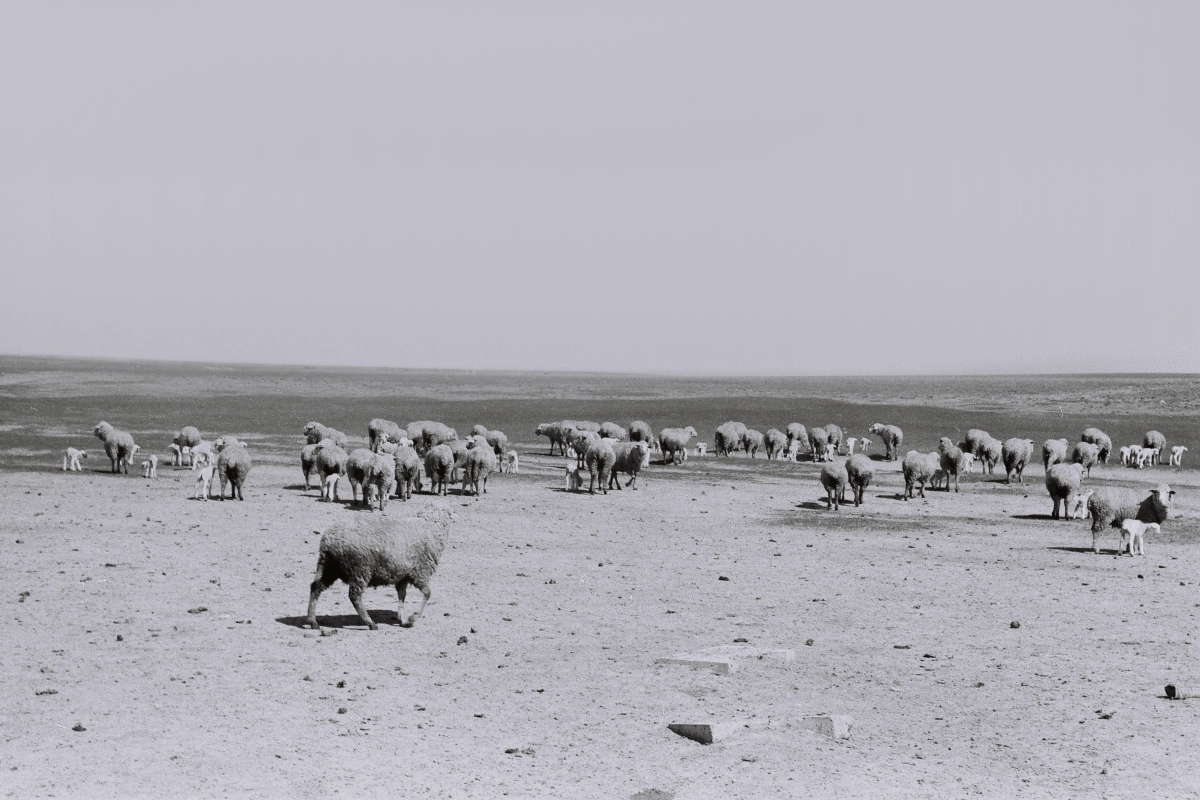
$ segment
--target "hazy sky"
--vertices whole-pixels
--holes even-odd
[[[0,352],[393,366],[827,374],[1052,371],[1200,371],[1200,2],[809,3],[614,2],[362,3],[59,3],[40,1],[0,5]]]

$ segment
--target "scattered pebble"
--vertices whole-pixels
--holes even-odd
[[[911,649],[911,645],[893,645],[894,649],[902,650],[906,650]]]
[[[457,639],[457,644],[460,645],[467,644],[468,640],[467,636],[462,635]]]
[[[805,645],[808,646],[812,646],[814,643],[814,639],[810,638],[805,641]]]
[[[87,730],[81,723],[75,723],[77,724],[71,729],[76,732],[83,732]]]
[[[198,614],[203,613],[208,611],[208,607],[200,606],[198,607],[192,608],[188,610],[188,613],[193,614]]]
[[[1019,621],[1014,620],[1010,624],[1010,628],[1014,629],[1018,629],[1021,627]]]
[[[116,637],[116,641],[123,641],[123,635],[119,634],[117,634]]]
[[[729,581],[729,578],[726,576],[719,576],[718,580],[721,581]]]
[[[337,688],[345,688],[346,684],[346,680],[340,680],[336,685]]]
[[[748,639],[744,637],[739,637],[734,639],[734,643],[748,643]]]
[[[35,695],[40,696],[51,695],[55,695],[59,692],[55,689],[46,689],[35,692]]]
[[[340,707],[336,710],[338,714],[344,714],[348,713],[348,709],[345,707]]]

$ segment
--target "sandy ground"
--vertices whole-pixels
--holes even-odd
[[[695,458],[680,468],[651,467],[640,490],[590,496],[561,492],[559,459],[523,452],[523,474],[492,476],[486,498],[446,498],[458,517],[424,617],[410,630],[396,626],[394,592],[371,589],[366,602],[381,626],[375,633],[358,624],[341,583],[323,596],[319,612],[327,637],[301,628],[321,528],[356,511],[300,492],[297,465],[256,465],[244,503],[190,501],[191,473],[163,467],[158,482],[94,472],[6,472],[0,553],[7,577],[0,792],[5,797],[206,796],[660,797],[875,796],[1179,797],[1200,792],[1200,700],[1171,702],[1162,697],[1167,682],[1200,687],[1197,472],[1101,470],[1093,480],[1169,481],[1177,490],[1177,515],[1141,558],[1114,557],[1115,533],[1094,556],[1086,522],[1052,522],[1039,467],[1019,487],[972,477],[958,495],[938,492],[908,504],[895,498],[902,485],[896,464],[883,464],[862,508],[824,511],[812,466]],[[794,649],[789,665],[748,658],[732,676],[655,663],[659,657],[721,645]],[[676,736],[669,722],[741,721],[737,734],[707,747]],[[800,728],[800,718],[817,712],[852,715],[852,737],[836,742]],[[385,512],[401,516],[436,501],[424,494]]]

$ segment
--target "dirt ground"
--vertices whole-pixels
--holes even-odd
[[[396,626],[394,591],[373,588],[366,597],[380,630],[360,626],[341,583],[324,594],[318,611],[326,636],[301,628],[321,528],[356,511],[302,492],[298,464],[256,464],[243,502],[190,501],[192,472],[163,467],[158,482],[97,472],[4,472],[5,511],[0,546],[6,579],[0,794],[6,797],[320,796],[543,797],[1179,797],[1200,793],[1200,700],[1167,701],[1165,683],[1200,688],[1197,471],[1100,469],[1091,482],[1170,483],[1178,492],[1174,517],[1141,558],[1115,557],[1115,533],[1094,556],[1086,521],[1051,521],[1040,466],[1013,487],[975,473],[958,494],[939,492],[905,504],[897,464],[880,463],[864,507],[824,511],[814,465],[692,458],[684,467],[650,467],[637,490],[590,496],[561,491],[561,460],[523,446],[521,475],[493,475],[485,498],[420,496],[388,506],[390,516],[446,501],[457,518],[425,615],[411,630]],[[791,664],[746,658],[730,676],[655,662],[663,657],[738,641],[748,647],[794,649]],[[669,732],[671,722],[738,721],[742,730],[710,746]],[[851,738],[835,741],[801,729],[801,717],[819,712],[853,716]]]

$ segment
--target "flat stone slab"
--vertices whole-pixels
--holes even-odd
[[[712,657],[699,654],[678,654],[672,657],[655,659],[657,664],[675,665],[689,667],[695,669],[709,669],[718,674],[731,674],[737,672],[738,664],[731,659]]]
[[[850,730],[853,725],[853,718],[846,715],[813,715],[803,717],[800,722],[801,727],[812,732],[835,739],[847,739],[850,735]]]
[[[677,723],[668,725],[668,729],[681,736],[703,744],[711,744],[725,739],[744,728],[744,722],[734,722],[712,723]]]

